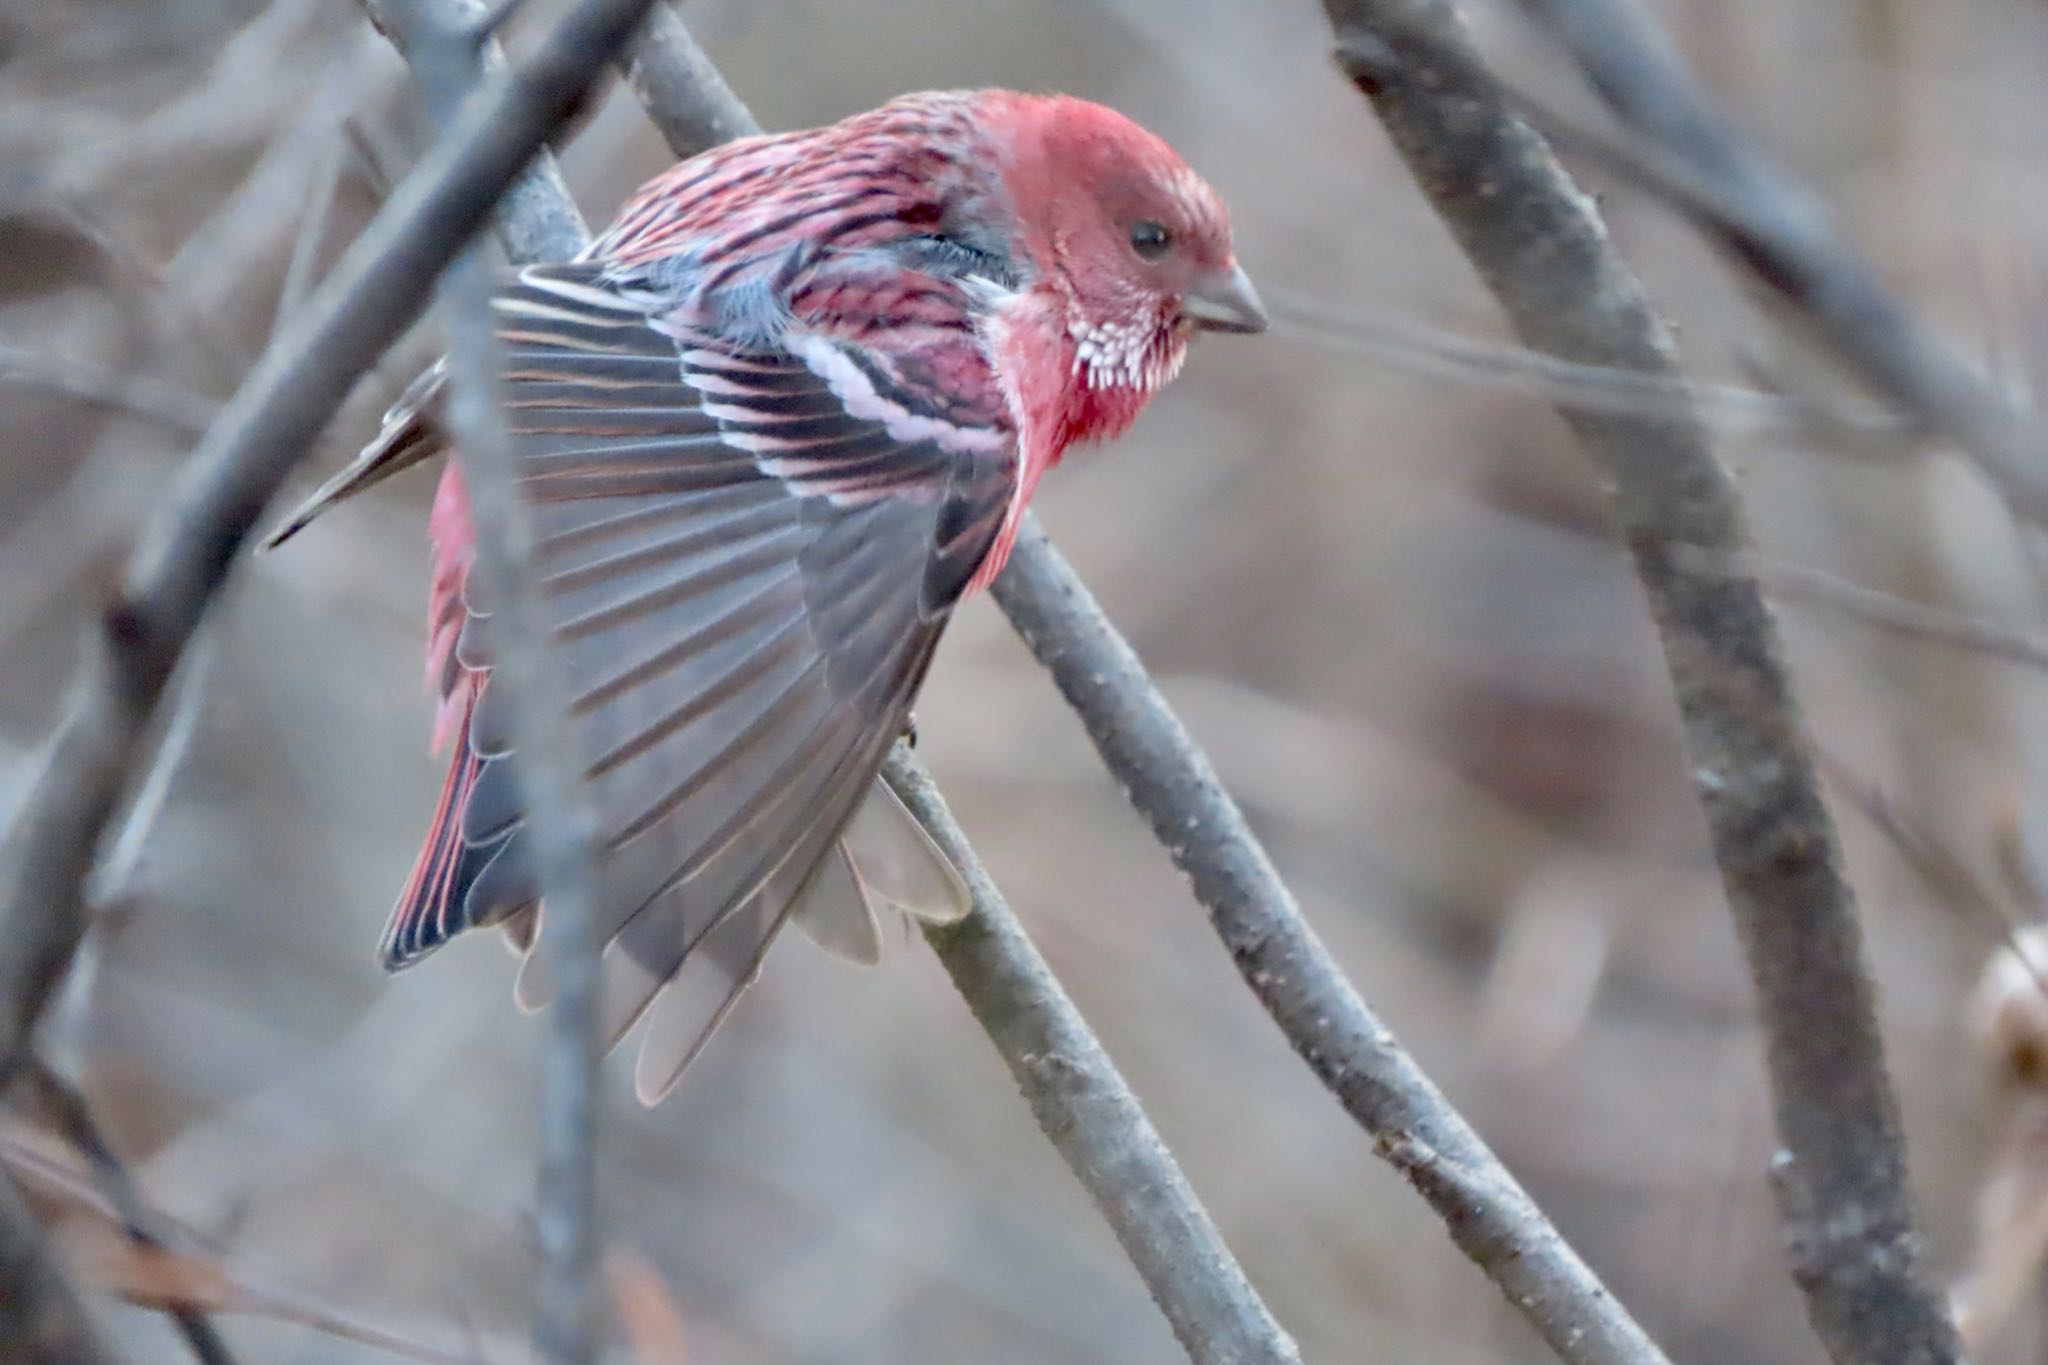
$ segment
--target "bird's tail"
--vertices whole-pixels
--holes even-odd
[[[444,364],[438,363],[412,382],[385,416],[379,434],[350,463],[323,484],[262,541],[260,549],[273,549],[292,537],[330,507],[439,452],[445,445],[437,414],[445,378]]]
[[[472,673],[464,682],[459,730],[450,767],[435,814],[411,874],[385,928],[379,952],[386,967],[394,970],[412,964],[468,926],[467,883],[476,873],[478,860],[467,856],[462,836],[463,818],[482,766],[469,745],[469,725],[480,678]]]

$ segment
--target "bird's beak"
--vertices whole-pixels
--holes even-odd
[[[1227,271],[1211,272],[1188,290],[1182,301],[1182,315],[1202,330],[1249,334],[1263,332],[1268,327],[1268,316],[1249,277],[1241,267],[1233,264]]]

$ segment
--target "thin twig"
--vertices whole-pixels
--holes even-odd
[[[1923,823],[1901,809],[1886,789],[1839,757],[1822,748],[1818,757],[1826,777],[1890,844],[1937,899],[1943,909],[1970,916],[1994,934],[2033,975],[2044,999],[2048,999],[2048,978],[2022,942],[2023,923],[2008,904],[1970,870],[1966,863]]]
[[[219,405],[200,393],[171,382],[147,376],[117,372],[76,358],[46,355],[0,341],[0,385],[47,391],[154,423],[176,434],[193,437],[204,432],[217,414]]]
[[[1007,905],[921,764],[899,744],[883,769],[888,782],[967,878],[974,912],[955,926],[926,926],[924,935],[1005,1061],[1041,1126],[1095,1202],[1196,1365],[1301,1361],[1297,1348],[1268,1312],[1131,1091]]]
[[[503,359],[493,317],[494,280],[481,242],[461,255],[444,276],[440,293],[450,389],[445,415],[470,499],[479,581],[491,604],[488,640],[494,689],[503,689],[511,704],[517,781],[535,873],[545,905],[541,942],[555,986],[543,1071],[537,1223],[541,1255],[534,1333],[538,1357],[552,1365],[588,1365],[597,1355],[599,1243],[596,1222],[596,1156],[601,1058],[597,830],[569,732],[569,690],[557,667],[534,566],[535,533],[520,495],[503,400]],[[400,38],[429,106],[445,125],[478,71],[490,15],[464,20],[426,0],[379,0],[378,6]]]
[[[166,1248],[167,1241],[129,1171],[108,1142],[84,1096],[49,1067],[36,1062],[29,1073],[44,1105],[55,1118],[66,1140],[86,1163],[127,1238],[138,1247],[154,1250]],[[205,1312],[187,1305],[169,1305],[165,1310],[201,1365],[234,1365],[234,1357]]]
[[[636,25],[649,0],[584,0],[514,68],[491,77],[458,117],[456,130],[433,149],[264,356],[187,463],[180,489],[148,528],[117,601],[107,613],[42,771],[9,832],[0,926],[10,950],[0,957],[0,1074],[19,1066],[43,1006],[71,960],[84,929],[79,897],[97,844],[130,773],[142,734],[169,675],[267,500],[340,404],[357,378],[412,320],[431,281],[490,211],[495,200]]]
[[[160,1236],[166,1248],[121,1262],[102,1257],[96,1273],[89,1267],[85,1275],[100,1287],[135,1302],[207,1311],[219,1316],[245,1316],[289,1324],[402,1358],[440,1365],[478,1365],[482,1358],[478,1351],[454,1352],[375,1326],[363,1316],[334,1308],[304,1291],[266,1284],[235,1263],[218,1239],[141,1199],[137,1190],[139,1222]],[[28,1190],[59,1205],[59,1220],[83,1216],[127,1246],[131,1242],[122,1226],[129,1220],[103,1184],[79,1169],[72,1154],[57,1154],[43,1135],[0,1126],[0,1179],[12,1174]]]
[[[398,177],[393,168],[399,159],[381,127],[373,131],[365,111],[355,110],[343,119],[340,131],[354,164],[368,186],[379,199],[388,198]]]
[[[1910,639],[1922,640],[2038,669],[2048,669],[2048,636],[1992,622],[1950,609],[1914,601],[1846,579],[1820,569],[1758,554],[1745,554],[1733,562],[1737,572],[1754,575],[1768,596],[1778,600],[1818,605]],[[1690,566],[1709,573],[1727,562],[1693,551],[1682,556]]]
[[[273,315],[271,335],[275,335],[285,320],[300,307],[315,279],[328,223],[342,179],[348,145],[341,133],[341,122],[336,123],[323,147],[306,202],[301,206],[300,219]]]
[[[212,686],[213,633],[202,629],[173,673],[168,704],[171,710],[147,772],[125,818],[89,877],[86,890],[88,903],[99,911],[111,910],[128,896],[149,846],[150,840],[203,724]]]
[[[1544,397],[1557,405],[1590,411],[1652,415],[1674,409],[1707,412],[1734,432],[1791,431],[1863,444],[1894,444],[1911,433],[1896,417],[1874,406],[1854,406],[1740,386],[1698,384],[1604,366],[1575,363],[1516,346],[1485,343],[1417,323],[1342,312],[1317,299],[1282,291],[1268,293],[1278,333],[1422,376]]]
[[[1908,415],[1949,436],[1971,456],[2017,517],[2048,526],[2048,425],[2016,407],[2005,392],[1891,293],[1879,272],[1847,245],[1814,195],[1778,167],[1711,106],[1678,55],[1641,7],[1618,0],[1521,0],[1522,5],[1566,45],[1595,89],[1640,144],[1639,176],[1752,271],[1759,282],[1782,297],[1858,373]]]
[[[43,1230],[28,1207],[12,1176],[0,1171],[0,1287],[0,1360],[34,1362],[38,1365],[110,1365],[112,1359],[96,1337],[80,1303],[58,1265]]]
[[[1402,1142],[1420,1142],[1443,1158],[1433,1169],[1466,1172],[1465,1181],[1425,1179],[1421,1164],[1403,1167],[1444,1219],[1455,1242],[1475,1260],[1564,1360],[1589,1365],[1647,1365],[1665,1358],[1364,1004],[1316,938],[1207,761],[1169,711],[1145,672],[1065,563],[1032,524],[995,587],[996,598],[1060,683],[1115,772],[1194,883],[1241,972],[1308,1062],[1394,1158]],[[663,8],[654,13],[662,42],[643,45],[631,78],[673,147],[682,154],[758,128],[696,46],[681,20]]]
[[[1753,576],[1730,568],[1750,544],[1738,495],[1695,414],[1629,415],[1566,411],[1564,415],[1610,490],[1610,515],[1631,551],[1662,639],[1691,758],[1690,769],[1756,988],[1767,1039],[1768,1070],[1783,1151],[1773,1164],[1782,1225],[1815,1328],[1837,1361],[1949,1362],[1959,1354],[1954,1329],[1925,1272],[1908,1190],[1903,1140],[1885,1062],[1859,922],[1775,630]],[[1396,148],[1527,346],[1569,361],[1632,369],[1673,381],[1683,374],[1668,334],[1609,240],[1594,205],[1502,95],[1447,0],[1325,0],[1345,71],[1374,105]],[[1721,560],[1710,573],[1686,564],[1682,546]]]

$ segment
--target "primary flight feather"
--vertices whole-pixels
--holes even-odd
[[[1118,436],[1181,366],[1193,330],[1260,331],[1266,319],[1233,250],[1223,202],[1163,141],[1110,109],[1074,98],[989,90],[909,95],[826,128],[741,139],[685,161],[645,186],[575,262],[520,269],[496,299],[519,484],[535,518],[544,604],[573,694],[573,731],[601,828],[606,1029],[613,1040],[650,1013],[635,1088],[650,1104],[672,1086],[792,919],[842,955],[873,960],[878,905],[937,919],[965,912],[959,879],[874,775],[907,714],[953,606],[1001,570],[1039,477],[1073,444]],[[428,675],[441,700],[435,744],[453,743],[452,766],[424,846],[383,938],[386,966],[406,967],[464,928],[501,923],[527,955],[517,994],[531,1008],[548,995],[534,936],[539,908],[503,709],[490,686],[490,610],[469,577],[475,551],[464,484],[451,462],[435,497]],[[400,401],[376,441],[272,537],[280,541],[334,502],[440,450],[438,373],[429,372]]]

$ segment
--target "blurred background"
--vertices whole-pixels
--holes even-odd
[[[1678,1361],[1819,1360],[1780,1256],[1765,1176],[1772,1143],[1748,988],[1689,790],[1660,658],[1624,555],[1603,529],[1598,490],[1544,398],[1421,362],[1416,337],[1506,341],[1485,296],[1332,62],[1318,6],[1194,0],[1052,0],[996,7],[904,0],[692,0],[685,17],[770,128],[829,121],[908,89],[986,84],[1062,89],[1115,103],[1172,140],[1231,200],[1243,258],[1285,321],[1267,338],[1200,345],[1183,379],[1114,451],[1071,459],[1042,493],[1042,516],[1160,677],[1359,987]],[[510,1008],[512,959],[482,935],[388,979],[372,950],[440,787],[421,672],[429,476],[408,476],[242,567],[178,685],[165,753],[101,870],[102,926],[49,1035],[162,1207],[215,1242],[244,1297],[377,1327],[421,1355],[525,1359],[537,1022]],[[21,790],[97,603],[209,414],[415,156],[423,135],[398,62],[347,0],[12,0],[0,14],[0,807]],[[603,1189],[618,1281],[645,1332],[674,1317],[691,1362],[1167,1362],[1179,1357],[1166,1327],[927,950],[906,937],[877,971],[848,969],[793,936],[678,1095],[650,1113],[610,1074]],[[919,707],[921,746],[994,873],[1144,1100],[1261,1290],[1311,1360],[1538,1361],[1547,1354],[1307,1073],[1243,988],[1185,888],[992,606],[963,610]],[[1945,1282],[1968,1282],[1979,1359],[2018,1363],[2048,1356],[2039,1256],[2048,1232],[2048,1138],[2031,1088],[2048,1068],[2040,986],[2010,983],[1990,1032],[1977,984],[2010,916],[2031,918],[2048,695],[2026,668],[1874,628],[1810,593],[1779,610],[1866,914],[1932,1257]],[[1901,291],[2025,396],[2048,374],[2046,8],[2005,0],[1664,0],[1672,32],[1730,108],[1818,189]],[[2040,575],[2005,510],[1952,454],[1818,429],[1794,408],[1869,409],[1755,308],[1738,282],[1658,205],[1590,171],[1618,235],[1705,381],[1795,394],[1797,405],[1724,395],[1706,407],[1770,557],[2026,629],[2041,618]],[[567,176],[595,222],[669,158],[634,102],[614,90],[565,151]],[[304,487],[352,452],[438,342],[422,327],[365,382],[303,474]],[[1502,0],[1473,0],[1474,25],[1517,82],[1568,110],[1591,106]],[[379,1350],[271,1318],[226,1320],[250,1361],[374,1361]],[[106,1322],[139,1361],[180,1349],[155,1314],[107,1303]]]

